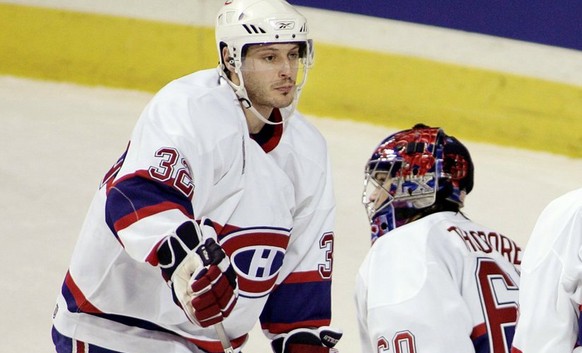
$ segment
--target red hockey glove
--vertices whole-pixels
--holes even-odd
[[[221,247],[212,239],[207,239],[205,243],[200,247],[196,251],[202,259],[205,266],[195,276],[190,286],[193,298],[191,303],[195,311],[195,317],[202,327],[206,327],[220,322],[231,313],[237,300],[238,295],[236,274],[228,258]]]
[[[343,334],[340,330],[325,326],[315,329],[302,328],[293,330],[288,333],[278,335],[273,339],[271,343],[274,353],[328,353],[339,352],[333,348],[337,343]]]
[[[238,297],[238,288],[236,274],[230,262],[228,257],[220,246],[214,239],[210,238],[201,244],[202,233],[197,223],[193,221],[188,221],[179,226],[174,233],[165,238],[158,247],[157,254],[160,267],[164,276],[172,287],[174,299],[181,307],[190,321],[202,327],[207,327],[222,321],[233,309]]]

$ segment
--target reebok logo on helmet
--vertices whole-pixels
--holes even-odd
[[[293,21],[278,21],[274,23],[274,28],[281,30],[292,30],[295,26],[295,22]]]

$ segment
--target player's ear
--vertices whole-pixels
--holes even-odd
[[[225,45],[222,49],[222,61],[227,70],[234,73],[235,71],[235,64],[234,60],[229,54],[228,48]]]
[[[235,62],[233,58],[232,57],[228,57],[226,63],[226,65],[229,71],[234,72],[235,70]]]

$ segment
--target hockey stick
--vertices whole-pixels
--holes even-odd
[[[231,345],[230,341],[221,322],[218,323],[214,325],[217,334],[221,342],[223,349],[225,353],[233,353],[235,352]]]

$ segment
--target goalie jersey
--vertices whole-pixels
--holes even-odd
[[[578,189],[565,194],[551,202],[541,213],[530,237],[523,258],[520,298],[519,318],[512,353],[551,353],[582,352],[582,327],[580,323],[582,300],[582,189]]]
[[[520,263],[520,249],[518,245],[503,235],[472,222],[459,213],[446,211],[432,214],[392,230],[374,242],[358,272],[355,298],[363,353],[399,352],[422,353],[508,353],[511,346],[517,314],[519,276],[517,267]]]
[[[329,324],[331,319],[331,283],[334,213],[335,204],[325,140],[305,118],[296,112],[284,125],[267,125],[259,136],[249,135],[246,119],[234,92],[218,75],[217,70],[205,70],[173,81],[156,94],[140,116],[126,151],[103,179],[89,209],[58,299],[53,322],[56,329],[64,335],[116,351],[161,352],[177,351],[170,341],[179,341],[192,352],[223,352],[213,327],[202,328],[192,324],[172,298],[172,293],[157,267],[147,261],[162,238],[188,219],[207,220],[213,230],[203,235],[215,237],[229,256],[238,277],[239,299],[232,313],[223,323],[234,348],[238,353],[258,319],[268,337],[300,327],[315,327]],[[271,119],[281,120],[281,113],[276,108]]]

